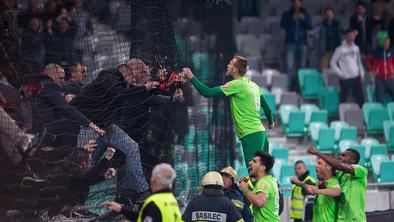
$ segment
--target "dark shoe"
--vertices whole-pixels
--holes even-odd
[[[38,132],[37,132],[31,140],[29,144],[27,149],[26,149],[24,153],[28,155],[28,156],[32,156],[37,150],[41,145],[45,137],[47,132],[45,127]]]

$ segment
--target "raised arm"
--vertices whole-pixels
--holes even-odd
[[[353,167],[349,164],[343,163],[333,157],[330,156],[326,154],[324,154],[316,150],[316,148],[312,146],[310,146],[307,151],[308,151],[308,153],[315,155],[327,162],[330,166],[338,170],[343,172],[352,174],[353,176],[355,175],[355,171]]]
[[[263,94],[261,94],[260,98],[260,102],[261,108],[263,108],[265,116],[267,117],[269,124],[269,128],[272,129],[273,127],[273,116],[271,108],[267,102]]]

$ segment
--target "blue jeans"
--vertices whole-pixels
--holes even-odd
[[[292,44],[288,43],[287,45],[286,43],[286,72],[288,76],[288,80],[289,88],[292,91],[299,91],[299,88],[297,78],[297,73],[298,69],[303,68],[306,66],[306,61],[307,45],[297,44]]]
[[[98,144],[92,155],[92,165],[96,164],[102,157],[107,148],[110,147],[122,152],[125,156],[125,161],[124,165],[118,168],[117,185],[117,195],[122,197],[129,198],[134,194],[143,192],[148,190],[149,187],[143,173],[142,169],[138,144],[133,140],[121,129],[117,125],[113,124],[106,129],[107,134],[107,138],[100,137],[98,134],[91,129],[86,127],[81,127],[80,133],[78,139],[78,147],[82,147],[91,139],[96,139]]]

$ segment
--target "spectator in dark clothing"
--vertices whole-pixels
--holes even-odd
[[[390,44],[390,39],[387,33],[382,31],[378,33],[378,39],[379,47],[372,51],[372,53],[367,55],[365,59],[365,65],[368,70],[375,76],[375,97],[378,102],[383,103],[386,93],[394,100],[394,81],[393,77],[394,71],[394,50]]]
[[[334,18],[334,10],[329,7],[324,10],[325,17],[321,23],[319,27],[319,36],[320,40],[319,49],[319,68],[322,73],[326,68],[328,68],[331,57],[336,48],[340,45],[341,41],[341,26],[339,21]]]
[[[356,13],[351,16],[350,21],[350,28],[357,31],[357,36],[355,41],[356,45],[360,48],[360,51],[362,55],[369,52],[374,46],[374,41],[373,36],[380,30],[384,23],[379,15],[367,16],[367,6],[365,2],[359,1],[356,7]]]
[[[91,28],[91,24],[89,20],[90,15],[89,14],[83,7],[84,3],[84,0],[74,0],[74,4],[72,9],[70,11],[70,15],[75,26],[77,31],[74,40],[73,51],[73,63],[81,63],[84,52],[85,44],[85,36],[90,35],[91,31],[92,32]]]
[[[44,124],[48,131],[48,133],[53,135],[57,144],[68,145],[75,146],[77,137],[79,133],[79,126],[87,126],[91,128],[101,135],[106,133],[98,127],[81,113],[72,106],[68,104],[61,92],[60,85],[64,84],[64,71],[61,66],[54,64],[50,64],[45,68],[44,72],[47,77],[43,76],[42,88],[35,98],[37,107],[40,114],[40,121]]]
[[[301,0],[292,0],[292,5],[291,9],[287,11],[282,14],[281,22],[281,26],[285,31],[286,58],[286,70],[290,86],[290,90],[295,91],[299,91],[298,87],[296,75],[298,69],[306,67],[306,59],[308,39],[308,31],[312,29],[312,22],[310,17],[305,8],[301,7]]]
[[[394,16],[390,21],[390,22],[388,26],[388,31],[387,29],[389,36],[391,44],[392,43],[394,43]]]
[[[36,17],[30,19],[29,27],[25,29],[22,35],[22,52],[25,62],[29,64],[33,72],[37,73],[41,71],[44,67],[45,57],[44,42],[43,25],[41,20]]]
[[[61,87],[63,92],[67,95],[75,96],[80,94],[80,90],[82,86],[86,85],[87,77],[87,68],[85,65],[81,64],[74,64],[70,69],[70,79],[65,82]]]

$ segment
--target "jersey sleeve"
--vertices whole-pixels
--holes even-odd
[[[354,176],[352,176],[358,178],[367,177],[368,173],[367,169],[359,165],[355,164],[353,165],[352,166],[353,170],[354,168]]]
[[[256,194],[261,193],[263,193],[269,196],[270,191],[269,188],[269,184],[266,183],[266,182],[262,182],[255,185],[254,193]]]
[[[221,86],[220,87],[220,88],[225,95],[227,96],[235,94],[239,92],[240,88],[240,81],[238,80],[232,80]]]
[[[340,188],[339,182],[338,179],[337,180],[334,176],[333,178],[327,181],[327,188]]]

